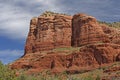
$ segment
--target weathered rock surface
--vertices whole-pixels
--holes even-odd
[[[109,73],[113,72],[120,71],[120,66],[115,66],[117,67],[114,67],[104,70],[104,73]]]
[[[118,79],[119,80],[120,76],[119,72],[120,74],[120,62],[116,62],[111,64],[110,64],[101,68],[103,68],[103,73],[106,74],[102,76],[102,80],[107,80]]]
[[[71,54],[67,54],[65,51],[61,52],[52,52],[54,51],[44,54],[37,53],[33,54],[28,54],[24,56],[24,57],[19,60],[14,63],[16,64],[12,64],[12,68],[15,69],[19,69],[23,68],[24,69],[28,69],[29,74],[30,73],[39,72],[46,70],[49,70],[54,73],[58,73],[61,72],[66,71],[70,73],[76,73],[81,71],[82,70],[87,70],[85,71],[97,68],[101,66],[102,65],[114,62],[116,61],[117,56],[120,52],[120,46],[119,46],[115,44],[93,44],[91,45],[85,46],[80,48],[80,50],[76,52],[77,51],[73,51]]]
[[[26,43],[25,48],[25,54],[30,53],[32,53],[42,51],[49,50],[59,47],[66,47],[71,46],[71,22],[72,16],[62,15],[59,14],[51,16],[43,17],[45,16],[40,16],[37,18],[33,18],[30,23],[30,28]]]
[[[104,25],[102,24],[101,26],[103,30],[104,33],[109,37],[110,43],[120,44],[120,30],[119,30],[115,28],[110,27],[106,25]]]
[[[120,61],[120,34],[119,30],[113,28],[107,27],[109,26],[99,24],[95,18],[94,17],[83,14],[77,14],[72,17],[73,16],[62,15],[58,14],[56,15],[57,14],[50,16],[48,15],[40,16],[37,18],[33,18],[30,23],[30,28],[25,47],[25,54],[23,57],[11,64],[11,68],[14,69],[19,69],[24,68],[22,69],[27,69],[29,73],[40,72],[45,70],[49,70],[54,73],[58,73],[61,72],[66,71],[70,73],[77,73],[81,71],[82,70],[88,71],[92,69],[97,68],[102,65],[112,63],[118,61]],[[60,51],[54,51],[54,49],[58,48],[58,49],[62,47],[63,48],[68,47],[69,49],[68,50],[64,49],[60,49]],[[76,49],[71,49],[71,48],[75,48]],[[70,46],[72,45],[73,47]]]
[[[102,43],[109,42],[109,38],[108,37],[103,31],[101,27],[98,23],[96,19],[94,17],[83,14],[77,14],[73,16],[72,23],[72,46],[80,46],[89,44],[98,43]]]

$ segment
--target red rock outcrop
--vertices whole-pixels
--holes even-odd
[[[98,43],[100,43],[109,42],[109,38],[108,37],[103,31],[101,27],[98,23],[96,19],[94,17],[83,14],[77,14],[73,16],[72,23],[72,46],[77,46],[75,47],[89,44]]]
[[[102,24],[100,25],[102,28],[104,33],[108,36],[111,43],[120,44],[120,30],[119,30],[116,28],[110,27],[106,25]]]
[[[104,70],[104,73],[108,73],[113,72],[120,71],[120,66],[118,66],[116,67],[109,68],[106,70]]]
[[[115,44],[93,44],[91,45],[86,46],[79,48],[81,49],[77,52],[73,51],[71,54],[67,54],[64,50],[61,54],[61,52],[52,52],[54,51],[44,54],[45,55],[38,53],[30,54],[26,54],[24,57],[17,61],[13,64],[12,63],[12,68],[15,69],[19,69],[23,68],[24,69],[28,69],[29,74],[30,73],[39,72],[46,70],[49,70],[54,73],[58,73],[61,72],[66,71],[70,73],[76,73],[81,71],[82,70],[87,70],[85,71],[97,68],[102,65],[105,64],[111,63],[116,61],[117,56],[120,52],[119,50],[120,48],[120,44],[119,46]]]
[[[59,47],[66,47],[71,46],[71,22],[72,16],[63,15],[59,14],[54,15],[45,17],[44,16],[40,16],[37,18],[33,18],[30,23],[30,28],[26,43],[25,48],[25,54],[28,53],[32,53],[42,51],[49,50]]]
[[[11,64],[11,68],[14,69],[19,69],[24,68],[22,69],[27,69],[29,73],[40,72],[44,70],[49,70],[54,73],[58,73],[61,72],[66,71],[70,73],[77,73],[81,71],[82,70],[89,71],[89,70],[97,68],[102,65],[112,63],[116,61],[120,61],[120,46],[119,42],[120,38],[119,36],[120,32],[117,30],[109,27],[105,25],[100,25],[94,17],[83,14],[77,14],[73,16],[73,19],[71,16],[56,14],[55,15],[49,16],[40,16],[37,18],[33,18],[30,23],[30,30],[27,39],[25,47],[25,54],[23,57],[16,61]],[[63,48],[68,47],[68,49],[61,49],[57,51],[53,51],[56,47],[58,49],[62,47]],[[72,21],[72,26],[71,23],[71,19]],[[70,46],[72,45],[73,47]]]

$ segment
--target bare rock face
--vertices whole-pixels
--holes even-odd
[[[37,18],[33,18],[30,23],[30,28],[26,43],[25,48],[25,54],[28,53],[32,53],[42,51],[49,50],[59,47],[66,47],[71,46],[71,21],[72,17],[70,16],[57,14],[55,15],[45,17],[47,16],[40,16]]]
[[[103,30],[104,33],[109,37],[110,43],[120,44],[120,30],[112,27],[110,27],[106,25],[102,24],[101,26]]]
[[[58,52],[60,51],[55,52],[51,51],[53,52],[47,52],[47,53],[43,55],[39,53],[31,54],[27,54],[22,58],[19,60],[14,63],[16,64],[12,64],[12,68],[15,69],[19,69],[23,68],[24,69],[28,69],[28,73],[33,73],[40,72],[45,70],[49,70],[53,73],[57,73],[61,72],[66,71],[70,73],[76,73],[82,71],[80,70],[84,70],[86,71],[94,69],[99,67],[105,64],[108,64],[116,61],[117,59],[118,61],[118,55],[120,52],[120,46],[119,46],[115,44],[94,44],[86,46],[80,48],[77,52],[73,50],[71,54],[67,53],[65,52],[67,51]]]
[[[72,23],[72,46],[80,46],[94,43],[98,43],[109,42],[109,38],[108,37],[103,31],[101,27],[98,23],[96,19],[94,17],[83,14],[77,14],[73,16]]]
[[[38,18],[34,18],[32,19],[31,19],[30,23],[30,27],[28,35],[26,42],[25,49],[25,54],[28,53],[32,53],[33,51],[33,47],[36,39],[37,29]]]

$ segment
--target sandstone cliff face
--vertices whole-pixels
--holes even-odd
[[[85,46],[80,48],[77,52],[75,51],[74,51],[70,54],[66,53],[66,51],[59,52],[57,51],[58,52],[53,52],[53,51],[43,55],[39,53],[32,54],[28,54],[24,56],[24,57],[17,61],[16,62],[16,63],[12,65],[12,68],[17,69],[22,69],[20,68],[27,69],[29,73],[33,73],[40,72],[45,70],[49,70],[53,73],[57,73],[61,72],[66,71],[70,73],[76,73],[81,71],[82,70],[87,70],[85,71],[97,68],[105,64],[111,63],[117,61],[119,61],[120,60],[120,56],[119,58],[118,56],[120,52],[120,45],[112,44],[93,44],[91,45]]]
[[[73,16],[72,23],[72,46],[80,46],[90,44],[96,43],[100,43],[109,42],[109,38],[108,37],[103,31],[100,25],[99,25],[97,21],[94,17],[83,14],[77,14]]]
[[[58,15],[46,16],[48,17],[42,16],[37,17],[39,18],[33,18],[30,23],[30,28],[25,47],[25,54],[23,57],[11,64],[11,68],[15,69],[19,69],[24,68],[22,69],[27,69],[29,73],[40,72],[45,70],[49,70],[54,73],[58,73],[61,72],[66,71],[70,73],[76,73],[81,71],[82,70],[86,70],[86,71],[97,68],[105,64],[114,63],[112,62],[120,61],[120,34],[119,30],[117,30],[113,28],[107,27],[109,26],[99,24],[95,18],[94,17],[83,14],[77,14],[72,17],[73,16],[62,15],[56,14]],[[58,49],[62,47],[63,49],[57,51],[54,51],[54,49]],[[64,49],[66,47],[68,47],[68,49]]]
[[[108,27],[110,26],[104,25],[102,24],[101,26],[103,30],[104,33],[108,36],[111,43],[120,44],[120,30],[116,29],[117,28]]]
[[[58,47],[67,47],[71,45],[71,21],[72,17],[70,16],[57,14],[57,15],[45,17],[44,16],[40,16],[37,18],[33,18],[30,23],[30,29],[26,43],[25,48],[25,54],[28,53],[32,53],[46,50],[50,50]]]

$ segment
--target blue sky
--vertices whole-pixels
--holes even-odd
[[[0,60],[4,63],[6,64],[13,61],[23,55],[24,51],[24,46],[27,35],[28,34],[29,26],[30,19],[33,17],[38,16],[46,10],[51,11],[62,13],[70,14],[72,15],[79,12],[88,14],[93,16],[97,18],[98,20],[111,22],[112,21],[120,21],[120,4],[119,6],[120,0],[0,0]]]

